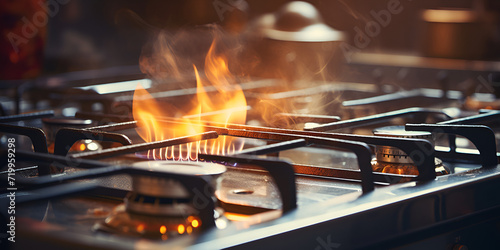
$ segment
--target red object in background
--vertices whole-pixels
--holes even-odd
[[[0,44],[0,80],[10,80],[34,78],[40,74],[42,67],[43,53],[46,37],[46,27],[50,17],[45,1],[37,0],[2,0],[0,3],[0,29],[1,33]]]

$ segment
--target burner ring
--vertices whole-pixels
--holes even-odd
[[[142,237],[155,240],[165,240],[199,232],[201,229],[201,219],[197,216],[184,214],[181,216],[153,216],[146,214],[131,213],[127,211],[125,205],[121,204],[115,208],[109,217],[105,220],[94,225],[93,230],[128,236]],[[226,219],[222,216],[223,212],[219,207],[214,210],[214,219],[218,221],[225,221]]]
[[[142,195],[134,192],[130,192],[124,200],[124,203],[127,211],[132,213],[153,215],[168,216],[180,216],[188,214],[196,214],[197,212],[195,208],[191,205],[191,200],[187,198],[162,198]]]
[[[127,211],[143,214],[158,215],[179,215],[196,213],[197,211],[193,204],[191,191],[177,179],[153,176],[133,175],[132,178],[132,191],[124,200]],[[217,188],[218,182],[218,177],[227,169],[222,165],[213,163],[201,162],[184,162],[162,161],[145,161],[134,164],[133,167],[149,171],[178,174],[204,177],[209,184],[204,190],[198,190],[201,192],[208,192],[212,193]]]
[[[405,131],[403,126],[388,126],[386,127],[378,128],[373,130],[374,135],[381,136],[394,137],[401,138],[424,139],[430,142],[434,147],[434,139],[432,133],[424,131]],[[403,151],[395,147],[389,146],[382,146],[376,145],[376,157],[378,161],[382,162],[393,163],[397,163],[412,164],[413,160]]]
[[[214,189],[217,185],[216,180],[220,175],[226,171],[226,167],[219,164],[204,162],[184,162],[162,161],[145,161],[134,164],[133,166],[144,170],[159,172],[188,175],[205,176]],[[132,179],[133,192],[143,195],[149,196],[171,198],[186,198],[190,196],[189,191],[177,180],[152,176],[133,176]]]
[[[418,175],[418,170],[410,156],[409,156],[403,151],[395,147],[390,146],[376,145],[376,158],[372,162],[372,167],[375,172],[379,172],[397,174]],[[405,131],[403,126],[389,126],[376,129],[372,132],[378,136],[383,136],[403,138],[424,139],[430,142],[434,148],[434,139],[432,133],[424,131]],[[437,175],[442,175],[451,173],[449,170],[438,157],[434,159],[435,165],[435,170]]]

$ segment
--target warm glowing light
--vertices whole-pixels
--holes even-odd
[[[471,10],[461,9],[427,9],[422,14],[423,19],[428,22],[456,23],[468,23],[473,22],[479,19],[476,12]]]
[[[250,217],[249,215],[239,214],[227,212],[224,213],[225,217],[231,221],[246,221]]]
[[[186,229],[186,232],[189,234],[191,234],[193,230],[194,229],[190,226],[189,225]]]
[[[133,101],[133,117],[138,123],[137,132],[145,142],[149,142],[184,136],[205,132],[204,126],[199,126],[207,122],[217,123],[219,127],[229,123],[244,124],[246,119],[247,104],[243,92],[239,86],[235,84],[235,80],[229,70],[226,58],[216,53],[216,44],[214,40],[206,57],[204,71],[206,79],[201,77],[195,65],[192,66],[196,78],[197,88],[197,95],[190,100],[180,103],[166,103],[155,100],[151,94],[139,84],[135,91]],[[198,153],[206,153],[226,155],[242,149],[243,145],[237,144],[232,138],[221,136],[217,139],[208,141],[173,146],[161,149],[150,150],[147,154],[149,158],[165,160],[164,159],[184,161],[196,161]],[[175,122],[166,123],[165,119],[172,121],[174,117]]]
[[[145,227],[144,226],[143,224],[139,224],[136,229],[137,232],[143,232]]]
[[[181,224],[180,224],[177,229],[177,230],[179,234],[183,234],[185,231],[185,226]]]
[[[219,229],[225,229],[227,227],[227,223],[226,221],[222,219],[217,219],[215,223],[216,223],[216,227]]]
[[[195,219],[191,222],[191,225],[194,227],[192,228],[197,228],[199,225],[199,221]]]
[[[160,228],[160,232],[161,234],[165,234],[167,230],[166,226],[162,225]]]
[[[80,144],[80,151],[84,151],[86,148],[85,144]]]

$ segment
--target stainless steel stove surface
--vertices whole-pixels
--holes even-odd
[[[279,115],[301,122],[275,127],[249,125],[204,123],[204,134],[162,140],[150,143],[142,142],[135,130],[137,124],[130,116],[78,111],[73,117],[53,118],[53,111],[2,117],[1,131],[5,134],[2,140],[16,139],[15,204],[15,243],[2,239],[2,243],[16,249],[24,249],[41,245],[61,248],[114,248],[118,249],[191,248],[195,249],[246,248],[304,248],[327,249],[378,248],[415,248],[425,246],[448,248],[464,246],[491,247],[499,233],[500,196],[493,191],[500,187],[495,134],[500,113],[494,110],[463,110],[457,99],[437,96],[431,105],[390,110],[385,103],[405,103],[399,96],[371,107],[388,111],[351,117],[355,109],[346,105],[341,114],[334,111],[322,116],[287,114]],[[267,96],[300,99],[304,93],[314,96],[328,88],[337,94],[344,92],[339,101],[354,102],[351,97],[387,98],[387,94],[381,95],[368,84],[324,83],[315,88],[281,92],[276,90]],[[227,155],[200,152],[197,160],[169,160],[167,151],[169,147],[176,153],[184,146],[199,140],[214,140],[217,136],[231,138],[245,147]],[[41,130],[41,116],[47,133],[47,122],[63,128],[46,140]],[[273,80],[240,84],[256,91],[273,85]],[[123,92],[118,95],[111,94],[97,95],[104,99],[127,99]],[[9,186],[5,185],[1,201],[7,207],[9,203]],[[177,98],[170,89],[153,95]],[[7,160],[9,142],[2,143],[2,156]],[[7,225],[11,217],[3,211],[3,225]],[[1,173],[7,184],[8,169]],[[251,108],[248,117],[259,117]],[[177,123],[181,121],[166,119],[165,123]],[[382,128],[387,125],[399,125],[395,128]],[[351,118],[341,121],[337,115]]]

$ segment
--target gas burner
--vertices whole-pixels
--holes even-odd
[[[470,110],[488,109],[495,110],[499,110],[500,108],[500,99],[494,95],[490,94],[483,94],[485,93],[479,94],[477,93],[471,96],[470,96],[465,99],[464,107]]]
[[[427,140],[434,146],[434,141],[432,133],[423,131],[405,131],[403,126],[388,126],[386,127],[378,128],[373,131],[374,135],[381,136],[404,138],[424,139]],[[414,163],[411,159],[405,152],[394,147],[386,146],[376,146],[376,157],[378,161],[390,163]]]
[[[83,129],[94,125],[94,121],[87,119],[81,119],[69,117],[52,117],[48,118],[43,118],[42,121],[43,125],[43,129],[46,133],[47,137],[48,148],[49,152],[54,152],[54,145],[56,138],[57,133],[60,129],[65,128],[70,128]],[[102,150],[103,147],[98,141],[86,139],[88,140],[82,140],[77,142],[71,147],[70,152],[96,152]]]
[[[408,175],[417,175],[419,174],[418,170],[413,161],[405,152],[395,147],[389,146],[382,146],[376,145],[376,158],[372,162],[373,170],[377,172],[397,174]],[[374,135],[381,136],[404,138],[423,139],[428,140],[434,147],[434,138],[432,133],[424,131],[406,131],[403,126],[389,126],[385,127],[379,128],[373,130]],[[435,158],[434,162],[436,166],[435,170],[437,175],[450,174],[449,168],[445,167],[441,159]]]
[[[193,233],[200,229],[201,220],[197,215],[203,207],[203,201],[200,201],[188,191],[186,186],[178,180],[149,176],[133,175],[132,180],[132,191],[124,198],[124,203],[116,207],[111,215],[102,223],[95,225],[94,229],[112,233],[131,235],[165,240],[174,236]],[[210,185],[200,192],[210,192],[215,200],[214,192],[219,184],[218,177],[227,170],[220,164],[200,162],[143,161],[135,164],[134,167],[150,171],[189,175],[203,176]],[[220,216],[223,210],[216,208],[213,215],[216,220],[226,220]]]
[[[121,204],[114,209],[112,213],[104,222],[96,224],[93,229],[97,231],[101,231],[110,233],[123,235],[165,240],[175,237],[199,232],[201,229],[201,220],[197,215],[174,216],[154,216],[147,214],[128,212],[125,204]],[[223,212],[219,207],[214,210],[214,217],[218,225],[227,223],[227,219],[221,216]]]
[[[125,204],[128,211],[145,214],[156,215],[178,216],[179,215],[195,213],[197,209],[193,206],[190,194],[180,182],[172,179],[159,178],[150,176],[133,176],[132,181],[132,187],[133,191],[126,197]],[[217,164],[202,162],[182,162],[160,161],[145,161],[134,164],[134,166],[145,170],[160,172],[165,172],[190,175],[205,176],[210,184],[212,189],[216,189],[218,177],[227,170],[224,166]]]

